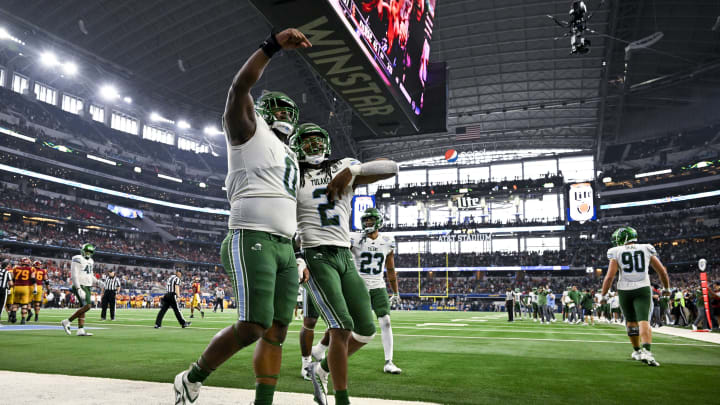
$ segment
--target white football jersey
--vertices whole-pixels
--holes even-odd
[[[618,263],[618,275],[617,290],[631,290],[651,285],[649,276],[650,260],[652,256],[657,256],[657,252],[653,246],[648,244],[636,244],[632,243],[626,245],[614,247],[608,250],[607,255],[609,260],[615,259]]]
[[[374,240],[361,233],[356,232],[351,234],[350,240],[352,253],[354,258],[356,268],[363,279],[368,289],[387,288],[383,276],[383,270],[387,256],[395,250],[395,242],[393,237],[380,234]]]
[[[71,268],[71,274],[73,281],[77,281],[80,286],[92,286],[94,281],[94,275],[93,271],[94,265],[94,260],[91,258],[87,259],[81,255],[76,255],[72,257]]]
[[[292,238],[297,228],[296,214],[297,202],[296,194],[299,177],[299,169],[295,153],[276,136],[261,116],[256,114],[256,128],[254,136],[243,145],[231,146],[227,137],[228,163],[228,172],[225,183],[231,207],[228,229],[247,229],[267,232],[285,237]]]
[[[302,249],[321,246],[329,246],[350,247],[350,234],[349,230],[352,198],[354,193],[351,181],[339,200],[332,202],[328,201],[326,194],[326,188],[331,180],[322,169],[308,169],[304,177],[304,185],[300,186],[298,192],[297,213],[298,229]],[[332,178],[344,169],[361,163],[353,158],[344,158],[332,164],[331,169]]]

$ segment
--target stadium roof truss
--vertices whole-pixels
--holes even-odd
[[[299,102],[302,121],[312,121],[328,127],[340,152],[359,155],[364,159],[382,156],[405,160],[441,155],[446,149],[483,150],[550,148],[594,150],[600,140],[613,142],[620,130],[624,110],[638,103],[669,103],[671,96],[635,96],[632,86],[659,76],[681,74],[711,62],[718,58],[718,31],[701,37],[698,26],[711,25],[720,11],[715,0],[688,2],[677,0],[586,0],[589,9],[593,14],[589,27],[597,32],[588,36],[592,43],[589,55],[570,55],[570,39],[561,37],[564,31],[546,16],[550,14],[565,20],[572,1],[526,0],[437,0],[437,12],[430,61],[447,61],[449,86],[448,132],[353,141],[349,107],[326,86],[298,55],[288,53],[270,65],[256,88],[282,90]],[[0,15],[39,27],[46,35],[47,42],[70,47],[105,64],[109,63],[158,96],[172,98],[218,112],[222,111],[228,86],[235,72],[270,29],[264,18],[246,1],[199,2],[190,0],[162,1],[38,1],[5,0]],[[642,52],[632,56],[633,68],[626,86],[616,86],[623,71],[625,41],[648,35],[660,30],[666,33],[656,52]]]

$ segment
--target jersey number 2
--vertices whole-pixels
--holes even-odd
[[[340,216],[336,215],[329,217],[326,211],[334,209],[335,205],[334,201],[329,201],[326,203],[320,203],[318,206],[318,210],[321,221],[321,226],[336,226],[340,225],[339,217]],[[314,199],[326,197],[326,188],[319,188],[314,190],[312,195]]]
[[[623,271],[629,273],[634,271],[639,272],[645,272],[645,259],[643,251],[636,251],[634,254],[629,252],[625,252],[621,255],[621,259],[623,266]]]

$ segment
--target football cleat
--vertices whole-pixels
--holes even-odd
[[[317,404],[322,405],[328,405],[327,397],[327,393],[328,373],[324,371],[321,367],[320,362],[312,362],[308,367],[308,371],[310,374],[311,380],[313,384],[314,393],[314,399]]]
[[[155,325],[154,328],[157,329],[161,328],[161,326],[159,325]]]
[[[190,326],[191,324],[191,322],[185,322],[187,323],[183,324],[182,328],[185,328]]]
[[[390,360],[389,360],[385,363],[383,371],[386,373],[395,374],[401,374],[402,370],[398,367]]]
[[[204,319],[204,313],[205,312],[201,311],[201,318]]]
[[[651,366],[655,367],[660,366],[660,365],[654,358],[653,354],[645,349],[641,349],[641,361],[645,363],[649,366]]]
[[[641,351],[639,350],[631,352],[631,356],[632,360],[640,361],[641,359]]]
[[[76,333],[77,336],[93,336],[93,334],[84,330],[84,328],[79,328]]]
[[[181,405],[194,403],[197,399],[199,395],[199,391],[202,386],[201,382],[192,383],[187,380],[188,370],[186,370],[175,376],[173,388],[174,388],[175,401],[175,405]]]
[[[70,325],[70,321],[66,319],[62,321],[61,320],[61,324],[64,329],[66,334],[69,335],[71,335]]]

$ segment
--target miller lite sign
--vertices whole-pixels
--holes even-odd
[[[569,216],[571,220],[576,221],[584,222],[595,218],[594,193],[591,183],[579,183],[570,185],[569,192]]]

